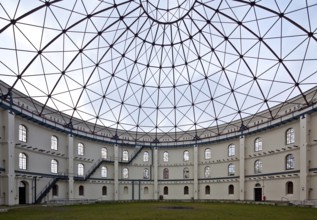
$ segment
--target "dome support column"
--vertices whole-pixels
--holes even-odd
[[[15,158],[16,160],[15,151],[15,115],[10,113],[10,111],[5,111],[4,118],[4,123],[5,127],[3,128],[4,130],[3,153],[4,153],[4,169],[5,169],[3,181],[3,186],[5,194],[3,194],[4,198],[5,204],[10,206],[13,205],[18,204],[18,200],[14,200],[17,194],[16,190],[15,171]]]
[[[68,136],[68,198],[69,200],[74,199],[74,139],[72,135],[70,133]]]
[[[239,192],[239,200],[245,200],[245,136],[242,134],[240,137],[239,156]]]
[[[309,189],[308,185],[308,179],[309,162],[308,155],[310,154],[309,151],[309,115],[303,115],[300,120],[300,137],[299,141],[300,149],[300,194],[300,200],[303,201],[309,199],[308,196]]]
[[[194,179],[194,200],[198,200],[199,199],[199,195],[198,178],[198,158],[199,160],[198,155],[198,146],[196,143],[194,146],[194,173],[193,171]]]
[[[119,151],[118,146],[116,143],[114,146],[114,200],[117,201],[119,200],[119,162],[118,164],[119,156]]]
[[[158,200],[159,196],[158,198],[159,193],[158,186],[158,148],[156,147],[154,147],[154,158],[153,156],[154,160],[153,158],[154,168],[153,176],[154,182],[154,200]]]

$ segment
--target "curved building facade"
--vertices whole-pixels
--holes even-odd
[[[1,164],[1,204],[12,205],[27,203],[78,201],[158,200],[246,200],[303,201],[316,199],[317,171],[317,123],[316,88],[306,92],[306,97],[315,97],[310,107],[302,108],[302,97],[296,97],[293,101],[300,104],[296,106],[283,105],[279,119],[265,122],[256,120],[253,127],[241,129],[236,131],[230,130],[223,134],[211,137],[203,137],[171,143],[151,141],[135,142],[121,137],[116,139],[79,130],[59,123],[58,116],[53,114],[48,119],[33,114],[27,102],[15,102],[14,96],[24,96],[17,92],[12,94],[11,102],[1,100]],[[1,90],[5,92],[6,84],[2,83]]]

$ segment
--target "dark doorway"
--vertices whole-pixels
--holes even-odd
[[[254,200],[257,201],[262,201],[262,188],[254,188]]]
[[[20,182],[19,185],[19,204],[26,204],[26,184],[24,182]]]

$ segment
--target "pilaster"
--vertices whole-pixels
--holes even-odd
[[[300,151],[300,161],[299,159],[300,167],[300,200],[303,201],[307,199],[308,199],[308,190],[309,192],[308,182],[307,177],[308,179],[309,159],[308,161],[309,141],[308,135],[309,133],[309,115],[305,115],[301,117],[300,122],[300,139],[299,143]]]
[[[68,178],[69,176],[68,183],[68,199],[73,199],[74,197],[74,139],[72,135],[70,133],[68,136]]]
[[[159,193],[158,186],[158,149],[156,146],[154,149],[153,161],[154,169],[153,173],[154,185],[154,200],[158,200],[159,196],[158,198]]]
[[[240,137],[239,155],[239,191],[239,200],[245,200],[245,137],[246,136],[242,135]]]
[[[119,200],[119,149],[117,144],[115,144],[114,147],[114,200],[117,201]]]
[[[194,178],[193,176],[194,180],[194,200],[198,200],[199,198],[199,194],[198,177],[198,158],[199,160],[198,155],[198,146],[196,145],[194,145],[194,174],[193,172]]]
[[[15,197],[19,194],[16,191],[15,170],[16,164],[15,162],[17,159],[15,155],[15,133],[19,131],[15,131],[15,116],[14,114],[9,112],[10,111],[5,111],[4,114],[4,123],[5,127],[4,144],[3,143],[4,149],[4,157],[6,158],[4,162],[5,169],[4,176],[4,192],[6,192],[5,197],[5,204],[10,206],[18,203],[18,201],[15,201]]]

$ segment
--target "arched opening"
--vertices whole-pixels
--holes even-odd
[[[205,193],[206,195],[210,195],[210,186],[208,184],[205,188]]]
[[[105,196],[107,195],[107,188],[108,187],[104,186],[102,188],[102,195]]]
[[[228,193],[229,195],[233,195],[234,193],[234,186],[233,185],[229,185],[228,188]]]
[[[149,194],[149,188],[148,187],[144,187],[144,194],[147,194],[145,195]]]
[[[27,183],[25,181],[21,181],[20,183],[19,181],[19,204],[26,204],[27,202]]]
[[[294,190],[293,191],[294,186],[293,188],[293,182],[290,181],[286,183],[286,194],[293,194]]]
[[[260,183],[256,183],[255,185],[254,192],[254,200],[257,201],[262,201],[262,188]]]
[[[184,195],[188,195],[189,193],[189,188],[190,187],[186,186],[184,188]]]
[[[163,194],[166,195],[168,195],[168,187],[166,185],[163,190]]]
[[[128,193],[128,187],[126,185],[123,190],[124,194],[127,195]]]
[[[79,196],[84,196],[84,186],[80,185],[79,188]]]

